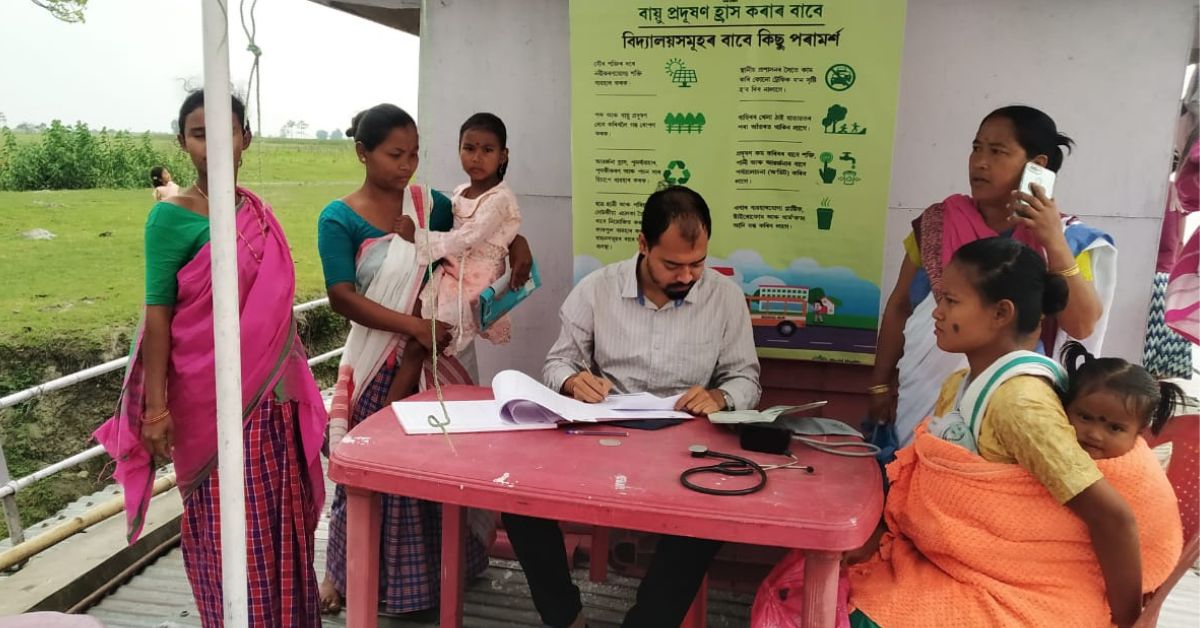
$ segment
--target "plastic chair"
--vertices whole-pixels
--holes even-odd
[[[1173,450],[1167,470],[1167,474],[1179,502],[1183,530],[1184,546],[1179,563],[1162,586],[1151,595],[1135,628],[1152,628],[1157,625],[1158,616],[1169,593],[1183,576],[1200,558],[1200,536],[1197,531],[1200,520],[1200,439],[1200,414],[1174,416],[1158,437],[1146,435],[1147,441],[1153,448],[1170,441]]]

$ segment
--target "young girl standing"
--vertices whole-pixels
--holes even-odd
[[[479,330],[473,313],[478,306],[480,293],[504,274],[507,252],[520,227],[521,217],[515,195],[503,180],[509,161],[506,126],[498,117],[489,113],[477,113],[469,118],[460,128],[459,151],[461,164],[470,181],[457,187],[453,194],[454,228],[445,233],[423,230],[418,238],[413,220],[405,215],[397,220],[396,231],[403,238],[417,244],[419,260],[425,264],[440,258],[442,262],[420,294],[420,310],[427,319],[449,322],[452,326],[452,338],[445,354],[456,355],[479,335],[496,344],[506,344],[511,338],[511,324],[508,316],[501,317],[484,331]],[[400,400],[414,392],[427,353],[420,349],[406,352],[389,391],[388,401]]]

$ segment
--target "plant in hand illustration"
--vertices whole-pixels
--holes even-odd
[[[823,182],[827,184],[832,184],[835,179],[837,174],[837,170],[830,167],[830,163],[833,161],[834,157],[833,153],[826,151],[819,154],[819,159],[823,166],[818,171]]]

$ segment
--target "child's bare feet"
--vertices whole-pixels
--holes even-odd
[[[324,579],[319,586],[319,603],[322,614],[337,615],[342,611],[343,601],[330,575],[326,575]]]

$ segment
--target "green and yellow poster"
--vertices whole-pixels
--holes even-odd
[[[571,0],[571,31],[574,277],[576,281],[605,264],[635,255],[642,205],[649,194],[664,185],[685,184],[703,194],[714,214],[709,265],[743,285],[761,356],[870,364],[875,350],[891,160],[905,14],[904,0],[842,0],[821,4],[768,4],[739,0],[720,0],[684,5],[642,0]]]

